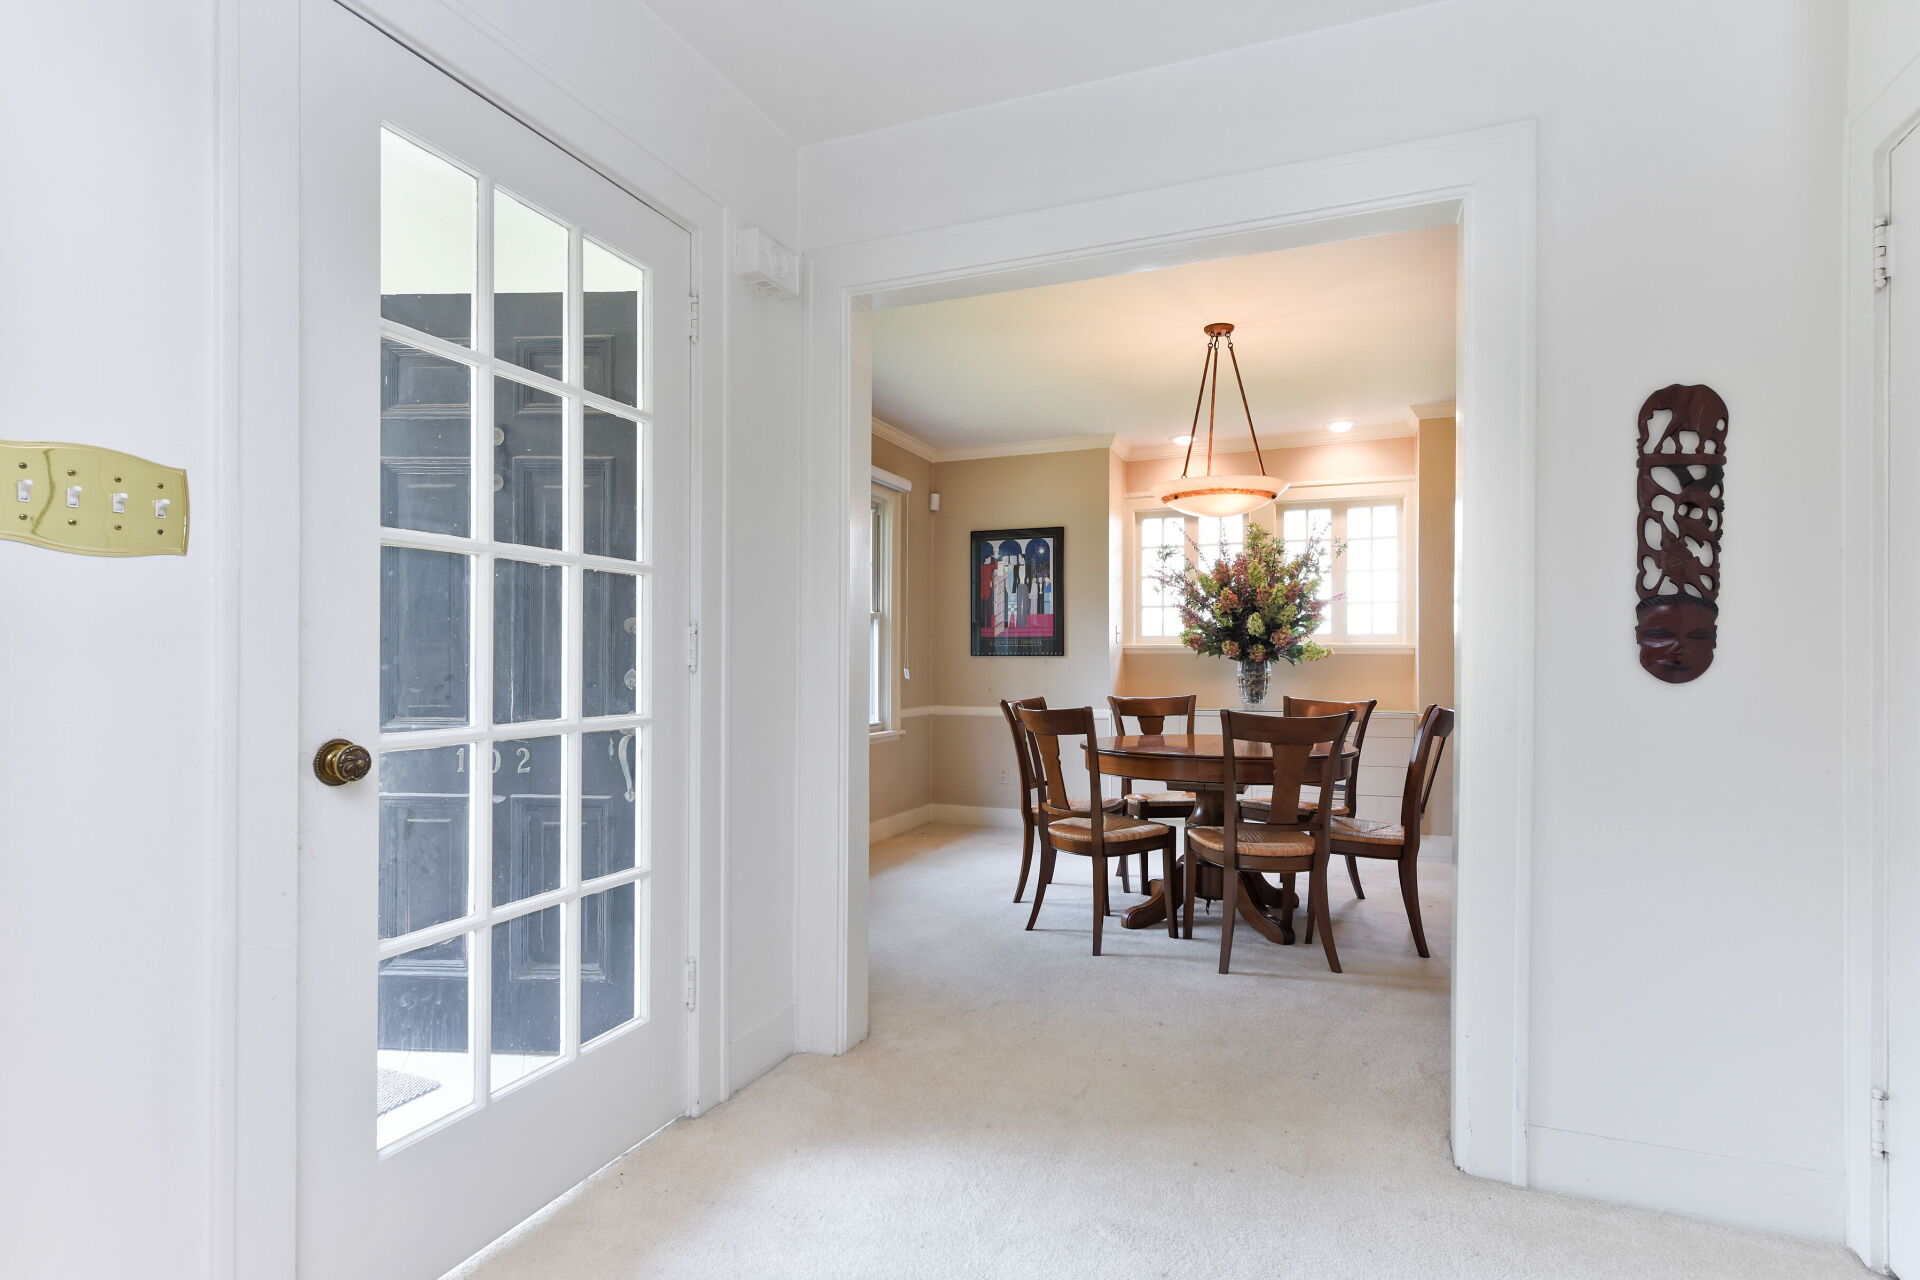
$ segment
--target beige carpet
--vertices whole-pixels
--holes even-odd
[[[1022,933],[1026,908],[1010,902],[1015,861],[1008,832],[929,826],[876,847],[872,865],[872,1037],[845,1058],[795,1057],[704,1118],[680,1123],[596,1177],[455,1275],[478,1280],[795,1277],[1233,1277],[1392,1280],[1539,1278],[1808,1280],[1869,1274],[1843,1250],[1489,1184],[1453,1170],[1447,1148],[1446,956],[1450,950],[1451,877],[1444,865],[1428,871],[1424,897],[1433,961],[1413,954],[1390,866],[1371,867],[1363,902],[1339,878],[1332,896],[1345,975],[1329,974],[1318,945],[1281,948],[1240,929],[1232,976],[1215,974],[1218,916],[1203,916],[1190,943],[1108,926],[1105,956],[1089,956],[1090,888],[1084,860],[1066,859],[1035,933]]]

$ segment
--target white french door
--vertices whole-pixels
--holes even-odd
[[[688,619],[690,241],[685,231],[334,3],[304,5],[302,111],[302,723],[309,742],[364,745],[362,780],[350,745],[303,781],[300,911],[299,1274],[312,1280],[430,1280],[683,1110],[687,1100],[687,675],[680,643]]]

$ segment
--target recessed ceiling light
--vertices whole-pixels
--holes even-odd
[[[1182,434],[1170,437],[1170,442],[1177,446],[1183,446],[1191,444],[1194,437],[1188,434]]]
[[[1351,430],[1356,424],[1350,420],[1338,420],[1326,424],[1328,430],[1335,433],[1344,433]]]

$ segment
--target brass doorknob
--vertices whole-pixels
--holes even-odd
[[[364,747],[344,739],[333,739],[322,745],[314,756],[313,769],[316,776],[322,783],[331,786],[341,786],[364,779],[372,771],[372,754]]]

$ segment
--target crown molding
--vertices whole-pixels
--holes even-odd
[[[871,420],[873,434],[931,463],[941,463],[1001,457],[1101,449],[1114,450],[1119,448],[1114,435],[1083,435],[948,449],[939,448],[874,416]]]
[[[909,433],[874,416],[871,420],[872,434],[929,462],[938,460],[938,450]]]
[[[1414,425],[1408,422],[1357,425],[1345,433],[1331,433],[1323,429],[1293,432],[1259,437],[1259,447],[1263,451],[1319,446],[1411,436],[1415,433]],[[1187,452],[1187,446],[1164,444],[1129,446],[1124,442],[1116,442],[1115,449],[1128,461],[1135,461],[1181,457]],[[1251,447],[1235,445],[1227,453],[1252,453]]]
[[[1113,435],[1082,435],[985,446],[937,450],[934,462],[951,462],[1002,457],[1091,450],[1116,450],[1117,442]]]
[[[1108,448],[1128,462],[1181,457],[1188,448],[1170,444],[1134,445],[1111,434],[1082,435],[957,448],[938,448],[876,417],[871,419],[873,434],[932,463],[939,463]],[[1358,425],[1347,432],[1335,434],[1320,428],[1259,437],[1261,451],[1280,450],[1414,436],[1419,420],[1452,416],[1452,401],[1412,407],[1406,421]],[[1224,452],[1251,453],[1251,447],[1237,447]]]
[[[1453,419],[1457,417],[1457,403],[1453,400],[1442,401],[1409,406],[1409,413],[1414,422],[1444,419]]]

